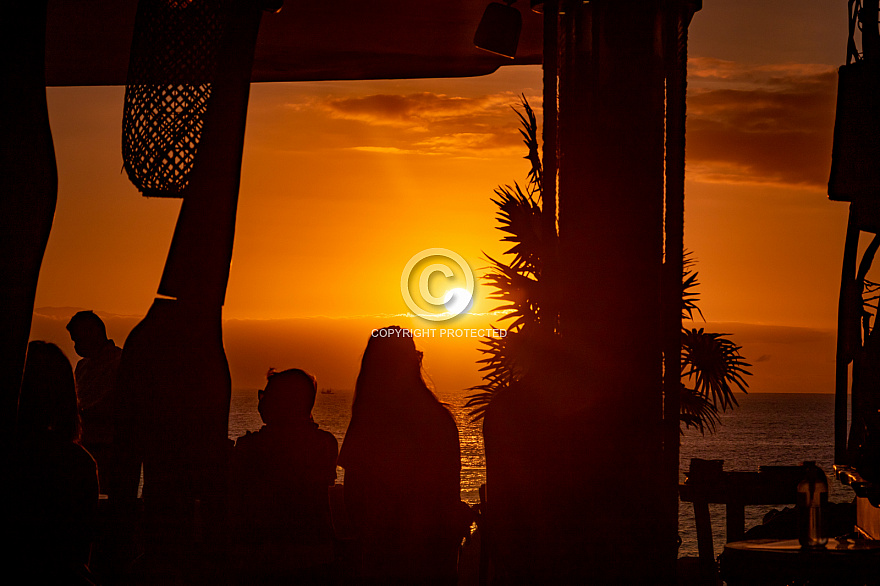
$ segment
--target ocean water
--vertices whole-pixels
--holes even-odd
[[[702,436],[697,431],[689,430],[682,437],[680,467],[682,480],[692,457],[725,460],[725,470],[756,471],[760,465],[795,465],[807,460],[814,460],[830,475],[833,453],[833,395],[803,394],[753,394],[740,397],[738,407],[724,414],[715,434]],[[467,399],[463,393],[438,397],[448,404],[459,426],[462,457],[462,499],[470,503],[479,502],[478,489],[485,480],[485,463],[480,422],[471,422],[464,404]],[[335,390],[317,395],[313,418],[320,427],[333,433],[341,445],[348,425],[353,392],[349,390]],[[257,390],[234,390],[232,397],[229,426],[229,437],[234,439],[249,431],[257,430],[262,425],[257,409]],[[697,555],[696,534],[691,503],[681,503],[679,511],[679,532],[682,538],[679,555]],[[715,547],[720,552],[724,545],[725,519],[724,505],[710,505]],[[830,480],[830,500],[837,502],[852,500],[852,490]],[[759,523],[771,506],[746,507],[746,528]],[[338,468],[338,481],[343,481],[343,470]]]

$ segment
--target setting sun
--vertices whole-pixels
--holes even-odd
[[[466,289],[460,288],[455,288],[446,292],[444,296],[444,306],[448,311],[454,315],[458,315],[470,309],[473,302],[473,297]]]

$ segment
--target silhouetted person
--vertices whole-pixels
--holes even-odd
[[[367,583],[430,584],[452,584],[456,582],[458,548],[463,535],[460,494],[460,450],[457,426],[450,412],[436,398],[424,381],[421,368],[422,353],[416,350],[410,331],[395,326],[375,331],[365,350],[356,386],[351,419],[339,458],[339,465],[345,469],[345,504],[362,546],[361,573]]]
[[[29,344],[20,395],[15,438],[9,475],[4,477],[3,507],[9,512],[8,525],[4,523],[5,542],[2,549],[9,557],[3,567],[7,578],[18,575],[9,583],[58,584],[90,584],[89,562],[91,542],[94,533],[98,498],[98,483],[96,465],[89,453],[80,445],[80,424],[72,369],[68,360],[57,346],[35,340]]]
[[[332,433],[319,429],[310,416],[317,392],[316,379],[302,370],[291,369],[280,372],[270,371],[265,390],[259,391],[259,412],[265,425],[257,432],[249,432],[237,440],[233,453],[231,468],[231,493],[234,563],[237,570],[248,583],[326,583],[331,580],[334,555],[333,535],[328,498],[328,487],[335,484],[338,443]]]
[[[93,311],[80,311],[74,315],[67,325],[76,353],[83,358],[77,362],[74,373],[82,423],[82,444],[94,457],[98,465],[102,492],[107,492],[107,486],[113,465],[114,413],[114,394],[116,383],[116,375],[122,351],[112,340],[108,339],[104,322]]]

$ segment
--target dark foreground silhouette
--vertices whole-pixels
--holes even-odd
[[[6,468],[10,474],[3,491],[4,526],[15,539],[4,551],[6,567],[22,571],[35,584],[456,584],[459,548],[472,520],[469,507],[460,501],[460,450],[457,426],[451,414],[426,385],[421,369],[422,353],[416,350],[410,331],[392,326],[371,338],[364,353],[349,428],[338,462],[345,468],[344,504],[331,515],[329,491],[335,484],[338,441],[310,418],[318,387],[314,378],[300,369],[270,372],[265,390],[259,391],[259,411],[265,426],[240,438],[234,446],[193,444],[200,408],[192,399],[168,393],[183,381],[197,382],[205,373],[176,360],[153,363],[152,375],[132,382],[132,372],[149,373],[148,364],[122,366],[118,375],[123,418],[117,421],[123,455],[131,463],[145,465],[143,506],[136,495],[135,466],[104,502],[98,499],[98,471],[95,461],[81,444],[80,408],[70,362],[54,344],[31,342],[23,379],[15,438]],[[151,339],[142,329],[128,339],[140,344]],[[77,351],[86,356],[96,356],[77,340]],[[213,454],[207,475],[201,457]],[[179,349],[187,347],[188,338],[181,332]],[[100,346],[109,350],[112,343],[104,337]],[[91,564],[93,543],[99,560]],[[339,530],[339,522],[350,529],[344,536]],[[177,376],[177,385],[164,384]]]
[[[375,331],[364,353],[356,385],[351,420],[339,458],[339,465],[345,469],[345,503],[356,529],[361,548],[360,572],[367,583],[455,584],[458,548],[469,524],[466,505],[460,502],[460,450],[457,426],[452,416],[427,387],[421,372],[422,353],[416,350],[410,331],[394,326]]]
[[[224,571],[226,530],[225,525],[227,463],[232,443],[228,438],[228,418],[231,381],[222,344],[219,309],[173,300],[157,299],[144,320],[133,329],[126,341],[118,373],[117,442],[122,466],[126,471],[116,493],[110,493],[110,500],[126,511],[132,511],[137,500],[141,464],[143,468],[143,554],[134,569],[135,573],[150,575],[157,584],[178,581],[204,581]]]
[[[16,430],[8,475],[4,480],[3,508],[6,513],[4,532],[8,537],[2,550],[8,557],[3,566],[7,576],[18,575],[19,583],[46,584],[92,584],[89,570],[90,548],[94,536],[98,498],[98,481],[95,461],[80,444],[80,425],[71,363],[56,345],[35,341],[29,344],[20,396]]]
[[[317,388],[314,377],[297,368],[276,373],[271,370],[265,390],[259,391],[259,412],[265,424],[259,431],[238,438],[232,457],[230,477],[230,513],[232,524],[232,556],[236,574],[243,580],[262,583],[329,583],[333,576],[334,546],[327,489],[335,483],[338,442],[332,434],[319,428],[311,419]]]
[[[80,311],[74,315],[67,325],[76,352],[81,358],[76,365],[74,375],[82,425],[82,444],[92,455],[98,464],[101,492],[106,493],[115,476],[114,439],[115,432],[114,409],[116,375],[122,351],[112,340],[108,339],[104,322],[93,311]]]

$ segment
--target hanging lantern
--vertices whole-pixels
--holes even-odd
[[[480,22],[474,37],[474,43],[476,47],[511,59],[515,57],[522,25],[522,17],[519,11],[509,4],[505,5],[497,2],[492,2],[487,7]]]
[[[130,58],[123,116],[123,157],[124,167],[131,181],[146,197],[183,197],[197,154],[205,117],[208,111],[221,43],[231,2],[227,0],[141,0],[138,5]]]
[[[829,198],[836,201],[860,202],[870,199],[880,200],[880,63],[864,60],[842,66],[839,70],[838,94],[832,153],[832,162],[828,190]]]

